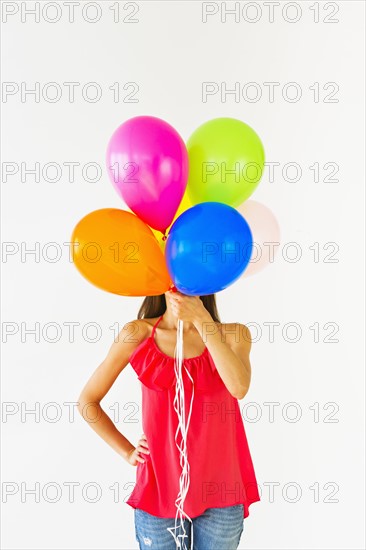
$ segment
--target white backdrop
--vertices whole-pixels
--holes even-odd
[[[2,230],[3,250],[2,485],[3,549],[136,550],[132,508],[125,503],[133,488],[136,472],[95,434],[77,412],[75,404],[83,385],[105,356],[119,326],[135,318],[143,298],[119,297],[99,290],[83,279],[69,260],[68,245],[73,227],[87,213],[103,207],[127,208],[110,184],[104,166],[106,144],[115,128],[127,119],[140,114],[159,116],[174,126],[185,140],[204,121],[221,116],[237,117],[252,126],[264,142],[267,163],[276,163],[273,178],[268,167],[252,198],[270,207],[280,224],[282,241],[274,263],[254,277],[244,277],[216,296],[222,321],[248,323],[254,338],[251,357],[253,375],[250,391],[240,403],[262,498],[250,508],[240,548],[263,549],[363,549],[364,495],[364,415],[363,220],[364,184],[363,161],[364,79],[363,2],[104,2],[2,2],[3,60]],[[140,383],[129,364],[101,404],[119,428],[135,444],[141,432]],[[212,95],[202,93],[208,82]],[[70,163],[74,163],[74,178],[70,174]]]

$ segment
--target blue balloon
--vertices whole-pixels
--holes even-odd
[[[241,276],[248,264],[253,250],[253,240],[250,228],[243,216],[235,208],[223,203],[210,201],[197,204],[182,213],[172,225],[167,238],[165,250],[165,257],[169,274],[177,289],[184,294],[201,296],[215,293],[226,288]]]

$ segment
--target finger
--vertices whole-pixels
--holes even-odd
[[[136,459],[138,462],[145,463],[145,460],[138,456],[136,456]]]
[[[140,445],[147,448],[147,449],[149,448],[147,443],[146,440],[140,440],[138,443],[138,445]]]
[[[145,449],[141,446],[139,445],[137,448],[138,452],[142,452],[146,454],[150,454],[150,451]]]
[[[146,435],[143,433],[141,437],[141,438],[146,439]]]

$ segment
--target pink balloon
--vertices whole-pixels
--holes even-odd
[[[119,194],[131,210],[143,221],[151,227],[164,233],[172,222],[182,199],[187,185],[188,173],[188,153],[184,142],[176,130],[164,120],[149,116],[138,116],[128,120],[118,127],[113,134],[108,145],[106,158],[108,173],[113,184]]]
[[[253,240],[253,252],[248,266],[244,272],[243,277],[249,276],[257,273],[266,267],[271,263],[273,263],[274,257],[278,250],[280,242],[280,228],[276,218],[271,210],[264,205],[256,201],[248,200],[236,208],[243,216],[248,223],[252,232]]]

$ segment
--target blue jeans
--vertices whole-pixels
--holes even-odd
[[[192,519],[193,529],[193,550],[237,550],[244,527],[243,504],[238,505],[206,509],[202,514]],[[136,539],[140,550],[175,550],[179,547],[173,536],[175,522],[175,518],[161,518],[150,514],[140,509],[134,509]],[[184,521],[185,535],[184,542],[179,546],[183,550],[191,550],[191,523],[186,517]],[[184,535],[181,523],[178,516],[176,537],[180,542],[184,539],[178,535]],[[171,532],[166,528],[172,528]]]

